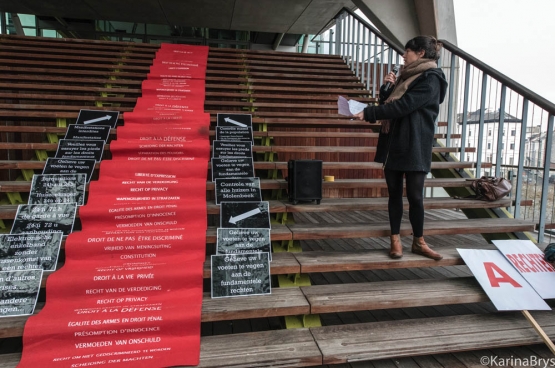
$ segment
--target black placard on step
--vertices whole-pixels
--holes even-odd
[[[61,231],[65,235],[69,235],[72,231],[76,213],[77,205],[74,203],[67,203],[63,204],[51,204],[29,205],[19,205],[13,225],[10,234],[29,233],[48,233]]]
[[[270,229],[241,229],[217,228],[217,241],[216,254],[239,254],[257,252],[268,252],[270,262],[272,259],[271,248]]]
[[[220,210],[220,227],[225,228],[271,228],[270,223],[270,219],[269,202],[265,201],[260,202],[222,202]]]
[[[254,177],[254,169],[253,162],[252,158],[212,158],[212,180],[214,181],[220,178],[239,178]]]
[[[0,272],[0,317],[9,317],[33,314],[36,304],[38,295],[40,288],[43,270],[38,269],[17,271]]]
[[[252,114],[237,114],[221,113],[217,113],[217,126],[232,126],[245,128],[246,127],[252,127]]]
[[[62,232],[54,232],[50,233],[36,233],[4,234],[0,235],[0,271],[18,271],[30,269],[42,269],[45,271],[54,271],[56,267],[61,245],[63,235]]]
[[[213,158],[236,157],[241,157],[252,158],[252,142],[246,141],[219,141],[215,140],[217,141],[213,141]]]
[[[77,205],[84,205],[86,174],[47,174],[45,175],[34,175],[31,184],[31,190],[29,196],[28,204],[72,203],[77,203]]]
[[[73,159],[93,159],[98,162],[101,161],[105,143],[103,140],[79,140],[61,139],[59,141],[58,148],[55,155],[55,158]]]
[[[107,125],[94,125],[70,124],[66,132],[64,139],[85,140],[102,140],[106,142],[108,138],[110,133],[111,127]]]
[[[252,128],[250,127],[243,128],[239,127],[224,127],[216,126],[216,140],[223,141],[248,141],[253,142],[253,135]]]
[[[90,182],[95,166],[96,162],[94,159],[90,160],[70,159],[48,158],[46,162],[45,166],[43,170],[43,174],[77,174],[81,173],[86,175],[86,181]]]
[[[253,177],[249,178],[224,179],[220,178],[215,180],[215,188],[216,197],[215,199],[217,205],[224,201],[237,201],[258,202],[262,201],[260,186],[260,181],[258,177]]]
[[[115,128],[119,114],[119,111],[95,110],[89,110],[81,109],[77,119],[76,124],[93,125],[108,125],[112,128]]]
[[[248,253],[237,255],[211,255],[211,294],[212,298],[254,295],[271,294],[270,270],[270,266],[268,253]]]

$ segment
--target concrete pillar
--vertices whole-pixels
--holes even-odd
[[[281,33],[277,34],[273,44],[272,48],[275,52],[279,46],[284,36],[284,33]]]
[[[11,13],[12,21],[16,30],[16,34],[21,36],[25,36],[25,34],[22,25],[17,13]]]
[[[307,34],[304,35],[302,50],[302,53],[307,53],[309,42],[309,35]]]

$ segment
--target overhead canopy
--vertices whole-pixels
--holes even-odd
[[[138,23],[163,24],[175,26],[202,27],[229,30],[301,34],[315,34],[323,27],[344,7],[355,9],[354,4],[349,0],[116,0],[0,0],[0,11],[62,18],[119,21]]]

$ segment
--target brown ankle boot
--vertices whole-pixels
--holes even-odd
[[[403,250],[399,234],[395,235],[391,235],[390,238],[391,244],[391,248],[389,254],[390,258],[394,259],[398,259],[402,257],[403,256],[402,251]]]
[[[415,237],[413,238],[412,249],[412,253],[418,254],[435,260],[441,260],[443,257],[438,253],[429,248],[425,241],[423,237]]]

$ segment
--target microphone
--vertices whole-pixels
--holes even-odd
[[[400,66],[401,65],[397,64],[393,67],[392,71],[395,75],[397,78],[399,75]],[[392,83],[388,82],[385,87],[385,89],[386,91],[390,89]]]

